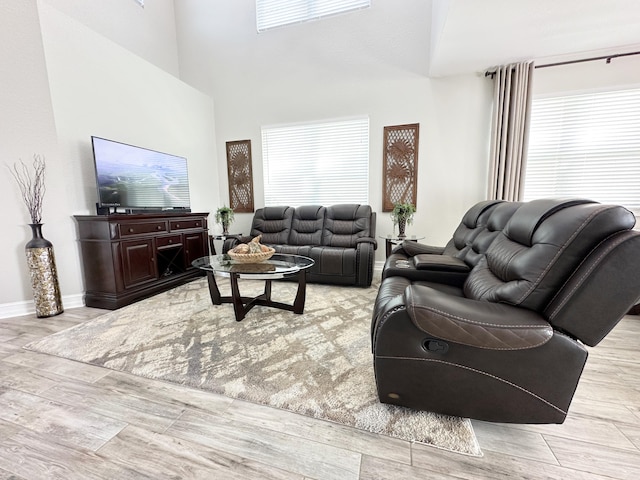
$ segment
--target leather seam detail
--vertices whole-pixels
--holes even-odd
[[[440,334],[436,335],[419,325],[414,321],[412,316],[411,320],[418,328],[426,333],[437,336],[443,339],[456,343],[486,350],[501,351],[511,351],[526,350],[538,347],[547,343],[551,338],[551,336],[541,339],[539,342],[517,347],[492,347],[468,342],[458,339],[453,339],[444,337]],[[552,330],[548,325],[527,325],[507,326],[474,321],[453,315],[433,308],[425,307],[420,307],[421,309],[437,313],[445,317],[453,318],[469,324],[476,325],[480,327],[490,327],[495,329],[510,330],[533,328],[537,330]],[[411,305],[410,309],[415,316],[416,307]]]
[[[625,239],[608,246],[606,250],[602,252],[587,271],[583,273],[582,277],[578,279],[576,285],[567,294],[562,302],[549,314],[549,318],[551,319],[555,317],[560,309],[569,301],[569,299],[578,288],[583,285],[584,281],[590,274],[601,262],[602,258],[608,254],[612,250],[627,241],[629,239]],[[573,277],[574,276],[570,276],[562,287],[558,291],[550,303],[554,300]],[[619,232],[616,232],[605,239],[597,246],[594,249],[594,250],[604,243],[608,241]],[[578,271],[581,266],[585,263],[588,258],[588,256],[582,260],[582,261],[575,271]]]
[[[527,394],[542,402],[550,407],[566,416],[567,412],[556,406],[550,402],[530,391],[505,379],[486,372],[469,367],[441,360],[420,358],[404,357],[376,356],[376,358],[382,359],[419,361],[439,363],[457,368],[468,370],[475,373],[487,376],[522,391]]]
[[[541,281],[541,280],[556,263],[558,259],[566,249],[569,244],[579,235],[585,227],[594,217],[602,212],[611,208],[611,206],[603,206],[593,211],[573,233],[570,238],[566,240],[553,258],[547,265],[535,281],[531,282],[530,287],[515,303],[517,305],[521,304],[536,288]]]
[[[521,328],[529,328],[546,329],[550,328],[546,325],[507,325],[493,324],[484,322],[476,321],[455,315],[430,307],[417,307],[413,306],[411,307],[415,314],[415,309],[418,308],[440,314],[446,317],[450,317],[461,321],[480,326],[485,326],[489,327],[509,329],[509,330]]]

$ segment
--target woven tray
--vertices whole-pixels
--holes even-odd
[[[227,252],[230,257],[235,261],[242,263],[259,263],[268,260],[275,253],[275,249],[269,247],[269,251],[265,252],[243,254],[235,253],[231,251]]]

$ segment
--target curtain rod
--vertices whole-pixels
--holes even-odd
[[[637,55],[640,55],[640,51],[636,51],[634,52],[624,53],[607,55],[575,60],[566,61],[540,65],[534,65],[534,68],[543,68],[559,66],[594,61],[602,60],[606,60],[606,64],[611,63],[611,60],[615,58]],[[496,71],[485,71],[485,77],[490,76],[492,79],[495,75]]]
[[[640,51],[636,51],[634,52],[624,53],[608,55],[568,61],[554,63],[539,65],[535,65],[534,68],[544,68],[579,63],[588,62],[592,61],[605,60],[607,64],[611,63],[611,60],[615,58],[637,55],[640,55]]]

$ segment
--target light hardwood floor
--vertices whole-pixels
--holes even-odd
[[[102,314],[103,310],[79,307],[47,320],[28,316],[0,320],[0,480],[17,479],[337,479],[518,478],[591,479],[599,478],[640,479],[640,317],[627,316],[591,354],[566,422],[561,425],[509,425],[473,421],[484,457],[471,457],[393,439],[209,393],[142,378],[22,349],[22,345]]]

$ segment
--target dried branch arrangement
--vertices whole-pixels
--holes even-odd
[[[45,183],[45,162],[44,157],[36,154],[33,160],[32,169],[22,161],[14,163],[13,168],[8,167],[19,186],[23,200],[29,212],[32,224],[41,224],[42,216],[43,198],[46,190]]]

